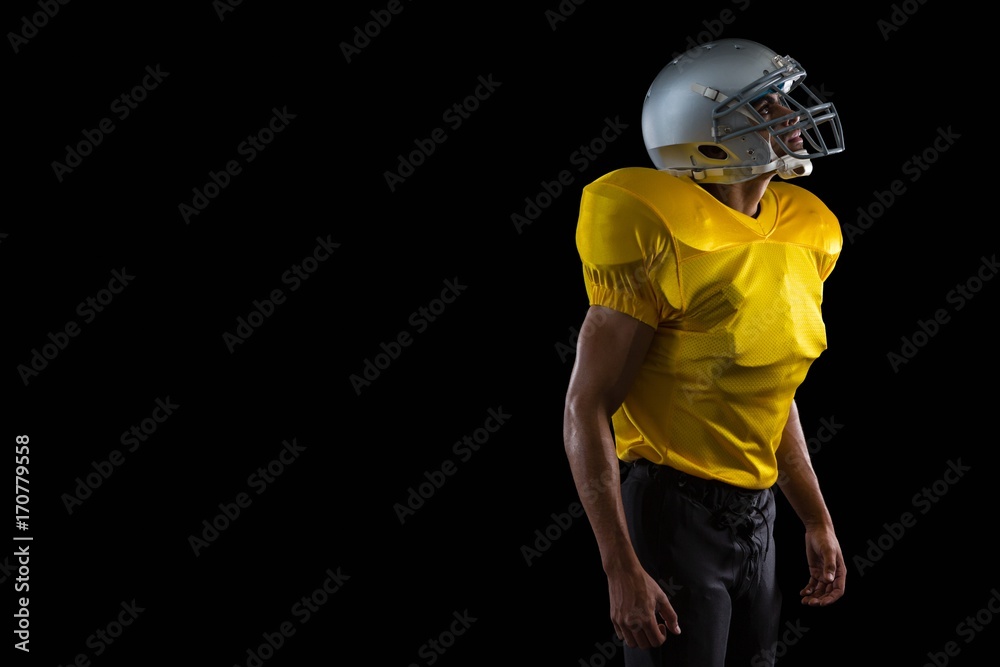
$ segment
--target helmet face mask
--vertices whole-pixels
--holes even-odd
[[[727,39],[701,45],[679,56],[661,70],[650,87],[643,105],[642,129],[647,150],[656,168],[707,183],[733,183],[748,180],[764,173],[777,172],[783,179],[811,174],[811,159],[843,151],[844,145],[840,120],[833,105],[822,100],[804,84],[805,71],[793,58],[780,56],[762,45],[747,40]],[[766,117],[757,110],[761,101],[779,105],[785,113]],[[801,137],[801,146],[794,150],[789,144],[792,137]]]

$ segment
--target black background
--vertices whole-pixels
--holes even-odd
[[[640,129],[641,100],[650,81],[673,54],[715,36],[750,38],[797,58],[844,119],[847,151],[816,161],[814,175],[798,182],[826,200],[845,227],[845,250],[824,294],[829,346],[798,393],[803,425],[848,564],[847,595],[830,609],[803,609],[795,597],[807,575],[800,524],[782,497],[776,530],[785,622],[808,631],[778,649],[782,665],[924,665],[954,642],[950,664],[985,665],[998,646],[998,622],[971,635],[958,624],[981,611],[1000,586],[994,540],[995,356],[991,324],[999,287],[988,281],[961,307],[947,295],[990,267],[998,245],[990,198],[992,160],[976,110],[984,90],[977,61],[951,36],[982,19],[945,2],[803,7],[755,0],[699,3],[571,2],[525,5],[405,2],[332,7],[247,0],[223,13],[206,0],[198,3],[68,3],[33,32],[23,22],[42,11],[38,2],[5,6],[6,213],[0,231],[6,369],[3,432],[10,456],[17,435],[30,436],[30,528],[10,536],[30,536],[29,593],[15,592],[17,561],[7,557],[0,579],[13,611],[20,596],[30,597],[30,655],[13,649],[15,664],[158,664],[241,665],[285,622],[296,630],[264,664],[579,665],[622,664],[609,620],[606,582],[587,520],[568,515],[577,499],[562,446],[562,403],[572,363],[572,336],[587,307],[573,236],[581,186],[613,168],[648,164]],[[277,288],[286,297],[246,340],[230,349],[223,337]],[[200,213],[185,221],[180,208],[232,159],[242,167]],[[392,189],[385,175],[439,127],[448,138]],[[53,167],[105,118],[116,126],[60,181]],[[157,67],[166,74],[126,118],[118,119],[111,104]],[[529,226],[511,222],[565,169],[573,178]],[[338,246],[296,290],[281,277],[316,249],[319,238]],[[894,368],[888,359],[940,309],[946,318],[912,358]],[[510,416],[466,461],[452,447],[484,426],[490,409]],[[121,435],[154,415],[157,398],[177,406],[133,452]],[[251,163],[238,147],[273,119],[278,109],[288,121]],[[249,478],[294,440],[304,450],[263,488]],[[133,277],[90,322],[76,307],[107,289],[115,270]],[[294,605],[321,587],[329,572],[339,573],[340,588],[303,622]],[[456,129],[443,114],[476,91],[482,77],[496,86]],[[411,318],[451,284],[465,287],[422,331]],[[367,386],[351,384],[404,331],[409,341]],[[599,136],[610,118],[621,131],[595,160],[582,163],[572,154]],[[111,643],[93,639],[132,601],[144,611]],[[427,644],[448,630],[456,615],[477,619],[441,653]],[[347,57],[343,47],[374,21],[372,12],[392,20]],[[219,508],[242,492],[253,501],[226,525]],[[422,484],[428,498],[401,522],[398,510]],[[198,550],[191,544],[214,519],[225,528]],[[62,349],[47,346],[71,320],[80,328]],[[81,502],[67,501],[87,477],[101,483]],[[915,519],[898,540],[886,532],[906,511]],[[438,489],[426,485],[449,459],[454,467]],[[117,450],[121,456],[107,478],[92,475]],[[50,352],[45,367],[28,374],[35,349]],[[944,482],[950,461],[969,468],[960,479]],[[858,227],[859,208],[875,215],[865,230]],[[914,172],[911,160],[923,154],[928,168]],[[913,501],[927,487],[934,504]],[[32,35],[14,47],[9,33]]]

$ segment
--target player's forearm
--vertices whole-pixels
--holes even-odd
[[[821,491],[818,479],[813,468],[799,418],[797,408],[793,401],[789,417],[777,452],[778,466],[778,485],[800,519],[806,527],[832,526],[832,520]]]
[[[605,570],[632,563],[635,557],[628,531],[621,500],[619,468],[610,427],[593,411],[585,411],[569,402],[566,412],[564,427],[564,445],[577,491],[598,543],[603,566]]]

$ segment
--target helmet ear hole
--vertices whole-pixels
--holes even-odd
[[[705,157],[710,159],[723,160],[728,159],[728,154],[721,148],[717,146],[709,144],[702,144],[697,147],[698,151]]]

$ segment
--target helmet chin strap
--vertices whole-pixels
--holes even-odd
[[[808,175],[812,173],[812,162],[808,159],[802,159],[786,155],[778,159],[776,163],[776,170],[779,176],[784,179],[789,179]]]
[[[765,164],[748,166],[709,168],[705,169],[666,169],[662,170],[677,176],[685,176],[697,182],[710,183],[732,184],[750,180],[762,174],[777,172],[777,175],[786,180],[811,174],[812,170],[812,161],[787,154],[779,157],[768,141],[771,161]]]
[[[686,176],[697,182],[731,184],[747,181],[760,175],[775,172],[782,178],[787,180],[792,178],[809,175],[812,170],[812,164],[810,160],[785,156],[778,158],[776,155],[774,160],[766,164],[751,166],[712,168],[708,169],[663,169],[669,173],[679,176]]]

